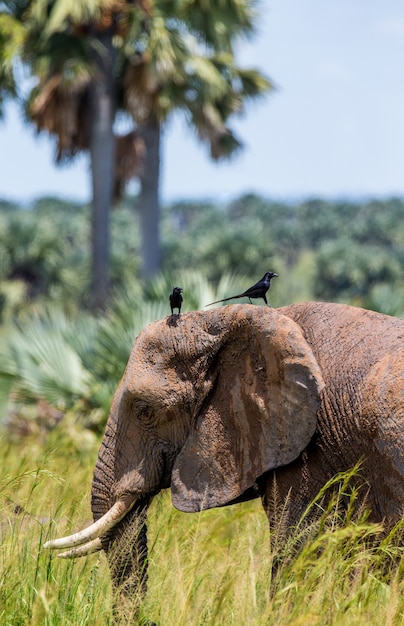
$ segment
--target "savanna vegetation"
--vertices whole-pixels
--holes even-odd
[[[221,625],[269,626],[306,624],[322,626],[402,625],[404,616],[404,583],[399,528],[378,545],[380,527],[367,523],[366,518],[352,519],[349,507],[346,517],[341,519],[338,504],[339,496],[356,497],[349,489],[349,476],[340,477],[340,490],[333,503],[323,513],[318,524],[311,526],[303,541],[298,528],[287,545],[270,552],[267,520],[257,501],[191,515],[177,512],[172,506],[168,493],[163,493],[154,499],[149,515],[149,589],[141,609],[138,624],[151,620],[162,626]],[[48,436],[45,441],[30,437],[20,440],[18,457],[15,448],[3,438],[0,443],[3,461],[0,477],[0,496],[2,502],[0,564],[0,619],[3,626],[88,626],[111,625],[111,590],[107,564],[103,555],[72,561],[60,560],[40,547],[48,538],[85,524],[91,519],[87,488],[97,447],[96,438],[77,430],[66,422]]]
[[[184,311],[202,308],[207,302],[239,292],[271,269],[279,274],[268,295],[273,307],[308,299],[342,301],[399,316],[404,316],[404,201],[398,198],[352,202],[315,199],[295,203],[275,202],[249,194],[225,205],[183,202],[164,207],[161,226],[164,271],[151,281],[140,279],[139,215],[133,209],[134,199],[123,201],[112,214],[112,252],[111,295],[105,311],[93,313],[90,298],[89,207],[46,197],[24,208],[2,200],[0,205],[0,445],[3,462],[0,477],[0,623],[6,625],[90,625],[111,623],[111,592],[107,565],[103,554],[74,562],[60,561],[40,547],[51,536],[85,525],[91,518],[89,495],[92,469],[114,389],[121,376],[135,336],[145,324],[169,314],[168,296],[174,283],[184,288]],[[337,497],[356,497],[347,475],[338,478],[339,490],[333,503],[303,538],[298,527],[291,542],[270,552],[267,521],[258,501],[189,516],[175,511],[166,492],[154,500],[149,520],[150,584],[140,617],[164,624],[322,625],[402,624],[404,620],[402,540],[399,527],[380,543],[376,542],[380,529],[348,511],[342,519]],[[312,505],[320,510],[320,500]]]
[[[268,296],[274,306],[310,299],[344,301],[394,315],[404,316],[404,201],[400,199],[355,202],[314,199],[296,203],[274,202],[250,194],[226,204],[180,202],[160,209],[159,193],[161,131],[171,115],[180,112],[214,159],[230,157],[243,145],[231,127],[235,115],[245,110],[246,103],[271,90],[271,82],[256,69],[239,66],[236,55],[237,42],[254,34],[259,16],[255,2],[146,1],[10,0],[0,3],[0,119],[4,117],[6,100],[15,100],[29,123],[55,137],[57,163],[72,159],[81,151],[89,155],[93,194],[90,207],[45,197],[26,208],[0,200],[0,454],[0,622],[2,626],[111,625],[111,588],[103,555],[66,563],[40,548],[49,536],[82,526],[91,518],[89,495],[92,469],[114,390],[121,376],[135,336],[144,325],[169,313],[168,296],[174,283],[184,288],[184,311],[201,308],[208,302],[240,292],[270,269],[279,274]],[[338,499],[355,499],[348,475],[335,478],[339,488],[332,504],[321,512],[321,497],[312,505],[322,513],[303,535],[299,526],[286,546],[279,542],[270,552],[267,522],[258,501],[189,516],[175,511],[166,492],[154,499],[149,516],[150,584],[138,621],[167,625],[320,626],[401,625],[404,621],[402,540],[399,527],[379,544],[379,527],[367,523],[366,514],[354,518],[350,507],[342,519]],[[112,212],[113,199],[121,198],[127,181],[135,176],[139,182],[139,197],[123,199]],[[115,135],[120,123],[125,132]]]

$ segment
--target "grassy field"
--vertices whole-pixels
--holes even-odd
[[[160,626],[305,626],[398,626],[404,624],[404,561],[397,546],[397,536],[390,537],[378,547],[362,539],[373,537],[378,528],[363,522],[340,525],[333,507],[323,516],[323,525],[315,531],[309,543],[295,554],[285,548],[276,576],[272,575],[272,560],[267,523],[258,501],[191,515],[177,512],[171,504],[168,492],[154,499],[149,516],[150,575],[149,590],[142,608],[142,615]],[[74,432],[74,425],[66,423],[57,429],[43,442],[40,433],[11,444],[4,435],[0,440],[0,453],[3,460],[0,477],[0,622],[1,626],[83,626],[111,624],[111,591],[107,565],[103,553],[74,561],[60,560],[40,547],[48,538],[84,526],[91,518],[89,491],[98,443],[89,433]]]

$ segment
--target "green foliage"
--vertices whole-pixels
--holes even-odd
[[[130,348],[129,342],[120,367],[112,378],[105,376],[111,360],[111,354],[102,355],[104,340],[101,322],[88,316],[82,316],[76,319],[69,319],[59,308],[49,307],[40,313],[11,326],[8,335],[3,344],[3,349],[0,353],[0,395],[12,394],[11,410],[18,413],[20,405],[35,405],[39,402],[45,402],[63,413],[74,408],[88,426],[99,427],[99,421],[105,422],[112,394],[123,370]],[[97,367],[99,360],[104,355],[103,368]],[[6,412],[2,420],[8,418]]]
[[[162,493],[154,499],[149,512],[149,589],[142,606],[140,619],[153,621],[161,625],[230,626],[241,624],[248,626],[295,626],[301,624],[324,626],[400,625],[404,619],[403,559],[400,544],[400,525],[382,540],[379,526],[368,523],[365,518],[341,514],[341,498],[351,497],[355,490],[349,488],[353,473],[337,476],[327,488],[339,487],[329,505],[316,523],[310,522],[310,530],[297,549],[284,556],[270,549],[268,524],[259,500],[191,515],[178,512],[172,506],[169,493]],[[0,452],[4,460],[0,472],[1,545],[0,556],[0,622],[5,625],[28,624],[35,626],[81,626],[112,625],[112,596],[107,563],[103,554],[73,561],[59,559],[41,547],[48,539],[86,525],[91,518],[89,488],[98,445],[97,439],[87,440],[88,431],[69,431],[62,422],[41,445],[36,437],[14,446],[0,438]],[[324,493],[323,489],[312,506],[317,508]],[[271,568],[276,559],[276,572]]]
[[[214,282],[218,282],[223,274],[230,271],[241,276],[248,276],[251,284],[251,276],[258,278],[257,273],[262,274],[276,264],[275,256],[268,241],[270,232],[269,227],[253,214],[246,214],[238,219],[232,219],[231,209],[217,208],[212,205],[190,205],[181,203],[169,207],[163,218],[163,244],[165,258],[174,271],[178,271],[183,267],[195,267]]]
[[[401,280],[395,282],[398,283],[398,287],[393,284],[377,284],[373,286],[364,298],[364,307],[372,310],[379,311],[389,315],[400,317],[404,317],[404,290],[400,288]]]
[[[26,289],[26,294],[29,299],[42,298],[53,300],[78,298],[88,282],[87,256],[88,240],[88,217],[85,210],[78,211],[77,206],[48,199],[44,199],[29,210],[5,211],[0,212],[0,265],[2,269],[0,281],[18,281],[23,283]]]
[[[4,116],[4,102],[9,98],[16,98],[19,92],[18,85],[18,78],[16,74],[15,60],[20,52],[23,43],[24,35],[24,31],[22,25],[19,20],[18,11],[13,14],[5,9],[3,2],[0,7],[0,119]]]
[[[30,308],[28,313],[21,312],[17,321],[9,322],[0,353],[0,397],[4,403],[11,394],[12,400],[11,408],[14,413],[21,410],[21,405],[35,405],[40,402],[50,405],[62,413],[74,409],[85,425],[96,430],[103,430],[113,394],[124,371],[135,337],[145,325],[170,313],[168,295],[173,289],[167,274],[141,288],[139,284],[133,284],[126,290],[117,290],[106,316],[95,317],[83,312],[75,317],[68,316],[59,305],[48,305],[37,310]],[[176,277],[189,295],[184,310],[198,309],[208,302],[235,287],[235,282],[225,275],[216,293],[208,282],[198,274],[183,272]],[[2,420],[6,420],[9,413],[5,411]]]
[[[90,239],[90,217],[88,207],[55,198],[41,198],[30,209],[14,209],[7,204],[0,206],[0,297],[3,293],[3,307],[0,301],[0,315],[3,308],[3,315],[10,304],[13,315],[35,303],[59,302],[72,313],[78,309],[89,305],[90,263],[89,243]],[[137,223],[129,206],[122,204],[121,208],[112,214],[111,226],[113,239],[112,254],[111,282],[116,287],[121,287],[137,275],[139,264],[139,244],[137,230]],[[8,296],[6,283],[21,283],[24,297],[12,298],[15,302],[7,302]]]
[[[377,306],[377,310],[404,315],[404,310],[399,295],[403,290],[402,268],[404,260],[404,201],[395,199],[378,202],[328,202],[321,200],[311,200],[296,205],[270,202],[248,194],[225,206],[204,205],[180,203],[169,206],[164,215],[163,230],[166,264],[176,270],[190,263],[215,282],[229,269],[239,275],[256,278],[267,269],[274,269],[280,276],[271,294],[276,305],[288,303],[297,299],[321,299],[346,302],[363,306]],[[388,293],[379,289],[384,286],[396,293],[393,307],[388,300],[381,302],[380,295]],[[378,299],[372,296],[374,288],[379,295]]]
[[[404,316],[404,289],[401,269],[404,263],[404,200],[393,199],[383,202],[348,203],[313,200],[298,204],[270,202],[253,195],[246,195],[224,206],[207,203],[177,203],[165,208],[162,226],[165,271],[150,282],[139,281],[139,254],[138,219],[128,198],[112,214],[112,296],[103,316],[94,316],[89,309],[88,208],[53,198],[41,198],[32,208],[20,209],[5,202],[0,207],[0,387],[1,422],[7,420],[10,413],[25,414],[22,407],[45,403],[63,413],[74,409],[86,425],[102,431],[114,391],[124,369],[134,338],[145,325],[170,313],[168,296],[174,285],[184,288],[183,312],[204,308],[207,303],[239,293],[270,269],[280,275],[272,283],[268,301],[274,306],[312,299],[324,299],[355,304],[397,316]],[[27,412],[35,421],[35,411]],[[13,402],[6,411],[9,396]]]
[[[67,330],[68,322],[64,315],[45,314],[32,320],[22,328],[16,327],[7,342],[6,351],[0,355],[0,369],[4,377],[8,377],[16,381],[13,390],[17,401],[35,402],[38,398],[42,398],[50,404],[62,409],[73,404],[75,398],[86,397],[88,393],[89,378],[78,354],[69,343],[67,333],[72,331],[72,327]]]

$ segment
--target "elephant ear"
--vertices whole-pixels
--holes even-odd
[[[324,385],[319,366],[299,326],[289,318],[274,311],[258,307],[234,306],[222,308],[222,317],[227,325],[210,374],[214,381],[210,394],[203,403],[194,425],[173,467],[171,488],[173,504],[178,510],[191,512],[224,505],[241,496],[264,472],[291,462],[304,450],[314,433],[316,426],[316,415],[320,402],[320,392]],[[211,330],[217,335],[217,327]]]

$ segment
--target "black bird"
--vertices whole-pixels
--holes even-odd
[[[179,287],[173,287],[173,290],[169,297],[170,304],[171,310],[171,314],[174,315],[174,308],[178,308],[178,315],[180,315],[181,307],[183,300],[181,293],[183,289]]]
[[[240,294],[217,301],[216,301],[204,306],[210,306],[214,304],[228,301],[234,299],[244,297],[248,297],[251,305],[251,298],[262,298],[267,305],[270,306],[267,301],[266,294],[270,287],[270,282],[273,277],[278,277],[277,273],[270,272],[266,272],[261,280],[260,280],[255,284],[244,292]]]

